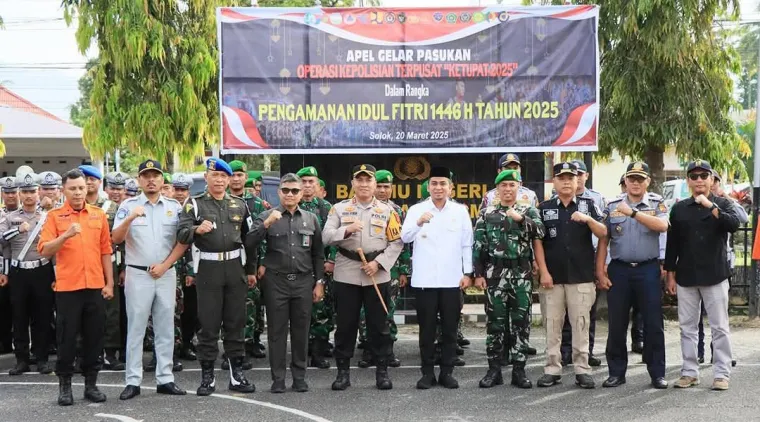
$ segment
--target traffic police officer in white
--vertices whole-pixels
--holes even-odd
[[[142,378],[142,346],[148,319],[152,314],[155,340],[157,392],[161,394],[182,395],[187,393],[175,384],[172,370],[173,362],[174,322],[176,273],[173,265],[187,249],[187,245],[179,244],[176,239],[178,220],[182,205],[175,200],[162,196],[163,172],[159,162],[148,160],[139,165],[139,180],[144,194],[124,201],[118,210],[112,235],[113,242],[118,244],[126,240],[126,257],[127,270],[125,293],[128,319],[126,387],[120,396],[120,400],[127,400],[139,395]]]
[[[53,208],[57,208],[63,204],[63,199],[60,188],[62,179],[59,174],[51,171],[46,171],[39,174],[40,196],[40,207],[47,211]]]

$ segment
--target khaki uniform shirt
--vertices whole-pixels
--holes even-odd
[[[358,248],[362,248],[365,255],[378,251],[384,251],[374,259],[379,265],[379,270],[374,276],[376,283],[384,283],[390,281],[390,271],[398,258],[403,248],[403,243],[400,238],[401,228],[400,218],[390,205],[383,203],[375,198],[366,206],[359,203],[355,198],[335,204],[330,212],[322,234],[323,243],[327,246],[334,246],[356,252]],[[335,262],[334,281],[361,286],[372,286],[372,279],[361,270],[362,262],[350,259],[338,252]],[[361,221],[364,225],[362,231],[346,235],[346,228],[357,220]]]

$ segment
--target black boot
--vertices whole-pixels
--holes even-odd
[[[513,362],[511,386],[512,385],[522,389],[528,389],[532,388],[532,383],[527,377],[525,371],[525,362]]]
[[[350,359],[337,359],[338,372],[335,380],[332,384],[332,390],[340,391],[345,390],[351,385],[350,380],[350,371],[349,367]]]
[[[23,358],[17,358],[17,362],[15,367],[9,370],[8,374],[12,376],[21,375],[27,372],[32,371],[27,360]]]
[[[485,376],[480,380],[479,384],[480,388],[490,388],[496,385],[503,385],[503,378],[501,370],[501,365],[499,359],[489,359],[489,368]]]
[[[197,357],[194,351],[189,347],[183,347],[180,352],[179,355],[180,359],[191,361],[193,361],[197,360]]]
[[[49,361],[42,361],[38,360],[37,365],[37,369],[40,374],[47,375],[52,373],[53,371],[52,366],[47,362]]]
[[[120,371],[125,369],[125,365],[118,360],[116,356],[116,349],[106,349],[105,354],[104,368],[108,370]]]
[[[434,371],[434,367],[430,366],[422,367],[422,377],[418,381],[416,385],[416,389],[429,389],[437,385],[437,380]]]
[[[184,368],[182,362],[180,361],[178,356],[174,356],[173,361],[172,372],[179,372],[183,371]]]
[[[59,389],[58,404],[61,406],[69,406],[73,404],[73,396],[71,386],[71,375],[63,375],[59,377]]]
[[[197,396],[208,396],[215,392],[214,361],[204,361],[200,361],[202,378],[201,383],[197,391]]]
[[[453,376],[453,367],[442,367],[439,375],[438,384],[448,389],[455,389],[459,388],[458,382]]]
[[[369,347],[365,347],[363,350],[361,359],[358,361],[357,366],[361,368],[367,368],[375,365],[375,361],[371,351],[370,351]]]
[[[460,331],[457,335],[457,344],[462,347],[467,346],[471,344],[470,340],[466,339]]]
[[[230,379],[228,387],[230,391],[245,393],[251,393],[255,392],[255,385],[247,380],[243,371],[243,356],[229,358],[230,372]]]
[[[254,342],[251,347],[250,354],[251,356],[257,359],[266,358],[266,349],[260,339],[260,333],[254,333]]]
[[[387,361],[378,361],[376,369],[376,387],[381,390],[389,390],[393,388],[391,380],[390,380],[387,368]]]
[[[330,362],[326,360],[324,356],[325,346],[325,342],[319,339],[314,339],[311,349],[311,357],[309,366],[314,367],[321,369],[330,369]]]
[[[389,368],[390,367],[397,368],[401,366],[401,364],[400,360],[396,357],[394,352],[393,351],[393,343],[391,343],[391,350],[387,360]]]
[[[243,356],[242,359],[242,369],[245,370],[251,370],[253,367],[253,362],[247,357],[249,356]]]
[[[106,395],[101,392],[97,387],[97,373],[91,373],[85,375],[85,381],[84,398],[92,402],[97,403],[106,402]]]

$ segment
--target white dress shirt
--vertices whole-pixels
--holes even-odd
[[[468,210],[464,205],[448,200],[443,208],[439,210],[434,204],[432,200],[428,200],[410,207],[402,228],[401,238],[406,243],[413,243],[412,270],[411,286],[417,288],[452,288],[459,287],[459,283],[464,273],[472,273],[472,255],[473,233],[472,225]],[[418,220],[425,212],[430,212],[433,216],[431,220],[421,227],[416,224]]]

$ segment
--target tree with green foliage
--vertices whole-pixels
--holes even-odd
[[[663,153],[673,145],[678,156],[685,159],[702,158],[710,161],[716,169],[747,174],[742,159],[750,154],[749,145],[737,134],[734,122],[729,118],[729,111],[734,104],[732,74],[739,74],[739,58],[729,42],[727,32],[715,29],[716,18],[731,19],[738,17],[738,0],[663,0],[656,2],[645,0],[581,0],[577,4],[600,4],[599,35],[601,71],[600,79],[601,93],[598,155],[609,156],[615,150],[628,157],[645,160],[650,166],[655,190],[664,180]],[[559,0],[542,2],[542,4],[564,4]]]
[[[77,17],[76,40],[82,54],[95,45],[100,56],[90,70],[93,79],[90,101],[91,115],[84,124],[84,144],[92,156],[102,157],[116,149],[133,152],[138,155],[149,154],[171,166],[173,154],[178,156],[181,164],[191,166],[197,157],[202,157],[207,146],[219,144],[218,55],[216,45],[215,7],[245,5],[249,2],[225,0],[191,0],[184,2],[147,0],[143,1],[113,0],[63,0],[65,16],[68,22]]]

